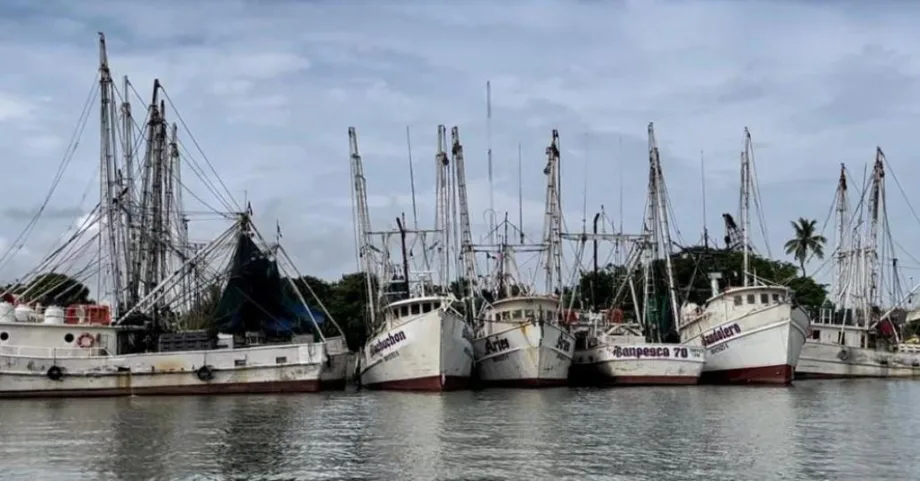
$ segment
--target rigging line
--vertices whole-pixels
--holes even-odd
[[[98,90],[98,73],[83,108],[67,148],[57,170],[56,174],[41,206],[24,229],[10,245],[6,252],[0,258],[0,269],[2,269],[11,258],[23,248],[35,226],[49,204],[66,170],[73,158],[81,136],[85,128],[90,112],[90,106],[94,103]]]
[[[178,147],[185,154],[183,157],[187,160],[182,164],[187,166],[195,175],[223,206],[228,211],[233,211],[233,207],[220,192],[210,179],[204,174],[204,170],[199,164],[195,157],[182,141],[177,141]],[[146,130],[137,124],[136,120],[132,116],[132,119],[140,134],[137,139],[137,144],[134,151],[137,152],[141,144],[146,142]],[[135,178],[140,178],[144,176],[145,165],[149,160],[146,155],[143,155],[144,161],[137,163],[136,169]],[[187,186],[183,185],[183,188],[190,192],[195,199],[198,200],[207,207],[215,212],[219,212],[193,193]],[[142,105],[147,105],[146,101],[139,95],[133,84],[129,83],[129,86],[141,104]],[[146,108],[147,113],[144,120],[144,125],[150,122],[150,109]],[[170,105],[177,116],[181,121],[178,111],[172,104],[170,99]],[[188,134],[191,139],[192,136],[183,122],[184,132]],[[166,97],[167,95],[161,83],[160,89]],[[236,209],[239,210],[238,204]]]
[[[920,226],[920,218],[910,202],[896,175],[893,170],[890,163],[888,161],[886,156],[883,156],[883,160],[887,171],[891,174],[891,176],[894,180],[897,187],[915,220],[916,220]]]
[[[173,103],[171,98],[162,83],[160,89],[167,100],[189,137],[204,160],[228,195],[238,210],[240,207],[236,202],[231,193],[224,183],[208,158],[201,148],[196,139],[189,129],[179,111]]]

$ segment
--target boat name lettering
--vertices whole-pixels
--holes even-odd
[[[610,350],[614,357],[633,357],[637,358],[648,357],[654,357],[658,358],[671,356],[671,350],[666,347],[628,347],[616,346]]]
[[[560,351],[567,353],[571,350],[571,342],[567,339],[560,333],[556,343],[555,348]]]
[[[491,341],[488,339],[485,340],[485,346],[487,355],[504,351],[510,348],[510,344],[507,338],[502,337]]]
[[[397,332],[388,334],[386,337],[379,340],[370,346],[370,355],[373,356],[377,354],[381,351],[392,347],[401,342],[406,341],[406,336],[403,331],[397,331]]]
[[[741,333],[740,326],[736,323],[726,326],[721,326],[709,333],[702,336],[702,344],[704,347],[733,337]]]

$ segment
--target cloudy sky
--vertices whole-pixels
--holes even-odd
[[[622,207],[626,230],[636,230],[642,217],[647,180],[646,127],[653,120],[683,244],[699,242],[704,222],[701,178],[706,176],[706,223],[714,239],[725,235],[720,213],[738,211],[738,157],[745,125],[752,132],[769,247],[775,257],[791,233],[790,220],[803,216],[825,225],[841,161],[860,177],[879,144],[890,162],[888,196],[893,235],[901,246],[917,246],[920,224],[894,181],[898,180],[914,203],[920,166],[911,136],[918,113],[920,62],[912,57],[920,38],[912,24],[920,6],[895,1],[866,5],[861,2],[594,1],[410,2],[166,1],[162,2],[58,1],[4,1],[0,10],[0,143],[6,172],[0,227],[0,250],[6,251],[41,205],[74,131],[97,70],[97,30],[106,33],[113,74],[127,76],[146,99],[154,77],[161,80],[192,134],[238,202],[251,201],[259,226],[270,233],[278,220],[301,271],[331,279],[356,268],[351,225],[347,127],[356,126],[364,159],[374,227],[386,227],[399,211],[411,215],[405,128],[410,127],[422,221],[432,221],[435,138],[437,124],[458,125],[465,148],[474,228],[482,235],[488,203],[485,81],[492,81],[495,208],[517,216],[517,145],[523,148],[524,229],[536,233],[542,225],[545,150],[554,127],[561,133],[566,221],[570,229],[580,228],[584,202],[591,216],[602,206],[616,219]],[[74,157],[26,245],[2,263],[0,278],[12,279],[27,271],[76,219],[90,211],[98,200],[98,109],[94,107]],[[920,252],[898,252],[904,267],[920,267]],[[220,227],[191,227],[198,237],[206,237]],[[760,230],[754,232],[758,249],[767,250]]]

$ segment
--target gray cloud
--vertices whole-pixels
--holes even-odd
[[[699,152],[705,150],[709,232],[721,231],[720,214],[737,206],[738,154],[745,124],[754,136],[769,239],[775,253],[789,234],[788,220],[801,216],[825,218],[839,162],[849,162],[857,172],[881,144],[903,184],[920,174],[908,122],[918,100],[910,89],[919,66],[905,49],[918,41],[907,5],[811,4],[799,2],[530,2],[525,6],[472,2],[459,9],[447,3],[391,2],[371,8],[342,4],[278,2],[268,5],[229,1],[182,4],[166,9],[135,3],[81,3],[79,10],[67,1],[0,9],[0,56],[17,68],[0,73],[0,134],[10,172],[4,187],[7,221],[0,226],[1,246],[24,228],[23,215],[42,201],[96,71],[95,31],[107,31],[111,64],[117,75],[128,74],[144,99],[154,78],[161,78],[188,126],[237,201],[251,200],[262,231],[273,232],[275,220],[281,222],[285,243],[303,271],[331,279],[354,266],[346,128],[356,126],[368,176],[375,225],[387,225],[398,213],[411,211],[404,127],[411,126],[419,205],[425,220],[432,220],[436,124],[458,125],[465,146],[474,228],[483,235],[489,194],[486,173],[485,81],[492,80],[496,210],[517,213],[517,144],[523,145],[525,224],[537,234],[543,214],[543,152],[553,127],[562,132],[565,208],[569,227],[580,224],[586,176],[589,213],[604,205],[608,214],[619,216],[621,194],[626,227],[637,230],[642,217],[647,177],[646,124],[654,120],[678,225],[686,242],[698,239],[703,226]],[[76,219],[96,202],[92,178],[98,170],[97,110],[93,112],[53,205],[74,205],[56,215]],[[31,252],[44,252],[60,238],[59,228],[38,228],[28,242]],[[214,208],[221,205],[192,171],[182,173],[186,186]],[[21,256],[0,270],[0,277],[13,278],[37,260]],[[893,227],[905,246],[920,234],[919,227],[905,221]],[[894,188],[889,190],[891,215],[910,218],[906,204]],[[220,222],[194,222],[194,237],[203,239],[221,230]],[[190,211],[210,210],[189,194],[185,196]]]

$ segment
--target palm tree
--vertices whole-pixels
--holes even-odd
[[[824,254],[823,250],[826,243],[826,238],[822,235],[816,233],[816,220],[800,218],[797,221],[791,222],[794,232],[794,237],[785,243],[785,253],[793,256],[799,263],[802,270],[802,276],[806,277],[805,266],[805,262],[809,258],[809,252],[819,259],[823,259]]]

